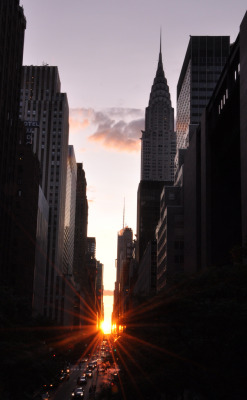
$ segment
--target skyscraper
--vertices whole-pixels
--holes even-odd
[[[49,215],[48,242],[45,289],[44,314],[56,320],[58,317],[59,301],[61,290],[61,280],[60,278],[63,273],[63,257],[65,202],[66,194],[66,179],[68,144],[68,106],[67,95],[61,92],[60,88],[61,84],[57,67],[46,66],[23,66],[22,73],[21,98],[20,105],[20,117],[28,127],[27,139],[31,144],[34,152],[37,156],[40,162],[41,168],[41,188],[49,204]]]
[[[116,269],[116,278],[114,296],[113,319],[115,324],[122,325],[125,314],[128,310],[129,306],[129,299],[130,281],[129,277],[130,269],[130,262],[132,258],[133,248],[133,233],[131,228],[125,227],[120,231],[118,235]]]
[[[177,115],[176,122],[177,144],[177,148],[184,148],[188,147],[190,130],[199,124],[202,113],[210,98],[229,54],[230,44],[230,40],[229,36],[191,36],[189,42],[177,86]]]
[[[77,173],[76,196],[75,226],[74,243],[74,251],[73,272],[76,282],[78,282],[82,288],[85,277],[86,266],[87,240],[88,214],[88,203],[86,194],[87,184],[85,176],[85,172],[82,163],[77,163]],[[95,245],[95,238],[94,243]]]
[[[141,152],[141,180],[138,188],[137,209],[137,251],[136,258],[139,263],[149,241],[155,239],[155,229],[159,218],[160,206],[160,195],[164,185],[172,185],[174,180],[174,159],[176,151],[176,135],[174,131],[174,111],[171,104],[169,89],[165,76],[163,66],[161,48],[161,41],[160,46],[158,65],[155,78],[151,90],[148,107],[146,108],[145,121],[145,129],[142,133]]]
[[[26,24],[26,20],[23,12],[23,8],[19,6],[19,0],[0,1],[0,101],[0,219],[1,223],[0,238],[0,272],[1,282],[5,281],[9,284],[12,280],[11,263],[11,257],[13,253],[11,245],[12,241],[14,221],[13,214],[13,204],[17,195],[15,184],[15,169],[18,123],[19,98],[21,79],[21,71],[23,55],[24,35]]]
[[[75,217],[76,205],[76,194],[77,172],[77,166],[73,146],[69,144],[68,149],[67,171],[66,190],[66,198],[65,215],[64,238],[64,265],[63,270],[64,274],[68,275],[72,275],[73,270],[74,248]]]
[[[174,158],[176,151],[176,136],[174,132],[174,110],[171,105],[169,89],[163,68],[161,46],[160,44],[159,60],[155,78],[151,90],[148,107],[146,108],[145,119],[145,131],[142,132],[141,153],[141,180],[150,181],[174,181]]]
[[[201,201],[196,202],[195,200],[201,197],[201,172],[200,149],[202,146],[200,135],[198,135],[197,129],[201,120],[201,116],[211,97],[218,80],[227,60],[230,49],[230,40],[229,36],[191,36],[188,45],[177,86],[177,121],[176,125],[177,135],[177,151],[175,159],[175,185],[183,185],[183,203],[181,203],[184,209],[184,250],[184,263],[183,267],[186,272],[191,272],[196,270],[201,264],[200,260],[201,244],[200,223],[201,205]],[[182,243],[182,237],[178,240]]]

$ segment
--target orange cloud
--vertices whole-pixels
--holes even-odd
[[[111,290],[104,290],[103,295],[106,296],[113,296],[113,291]]]
[[[71,133],[73,133],[73,131],[77,131],[82,130],[89,126],[89,124],[90,124],[88,119],[85,119],[81,121],[78,120],[73,118],[74,117],[70,117],[69,120],[69,124]]]
[[[69,115],[69,119],[70,131],[72,134],[84,129],[88,127],[91,123],[94,112],[92,109],[87,109],[82,108],[78,109],[70,109]]]
[[[92,141],[101,143],[104,147],[114,149],[121,152],[138,152],[140,149],[140,143],[141,131],[143,128],[144,123],[144,119],[140,119],[127,122],[121,120],[117,122],[109,118],[100,123],[97,130],[93,135],[89,136],[89,140]]]
[[[110,108],[99,111],[81,108],[79,109],[70,109],[70,127],[72,131],[77,132],[88,127],[89,126],[95,129],[95,132],[88,137],[88,140],[100,144],[106,148],[121,152],[138,152],[140,149],[140,143],[141,131],[144,127],[144,111],[139,109],[119,108]]]

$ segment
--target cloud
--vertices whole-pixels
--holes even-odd
[[[94,112],[92,109],[84,109],[80,108],[82,109],[70,109],[69,118],[70,133],[76,133],[79,131],[83,130],[89,126],[91,122],[92,116]]]
[[[138,119],[127,122],[123,120],[116,121],[110,118],[105,118],[107,117],[100,115],[101,120],[98,119],[99,124],[97,129],[89,138],[90,141],[101,143],[104,147],[113,149],[122,152],[136,152],[140,150],[140,141],[141,131],[144,125],[144,119]]]
[[[98,111],[91,109],[74,109],[70,111],[72,123],[71,128],[76,130],[83,129],[89,126],[95,131],[87,137],[90,142],[98,143],[106,148],[120,152],[138,152],[140,149],[140,143],[141,131],[144,127],[144,111],[139,109],[119,108],[109,108]]]
[[[113,291],[111,290],[104,290],[103,295],[106,296],[113,296]]]

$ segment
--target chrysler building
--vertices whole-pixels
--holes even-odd
[[[174,110],[171,104],[169,89],[165,76],[163,66],[161,48],[161,40],[160,43],[160,50],[157,70],[151,90],[148,107],[146,108],[145,121],[145,131],[142,131],[141,162],[141,180],[148,181],[174,181],[174,159],[176,151],[176,135],[174,132]]]

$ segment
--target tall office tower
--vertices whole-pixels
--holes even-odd
[[[229,54],[230,46],[230,40],[229,36],[191,36],[189,42],[184,61],[177,86],[177,118],[176,122],[177,144],[178,149],[188,147],[190,132],[199,124],[202,112],[207,104],[211,96],[215,86]]]
[[[66,192],[65,215],[64,240],[64,262],[63,273],[66,275],[72,275],[73,270],[74,248],[75,219],[76,203],[76,194],[77,172],[77,166],[73,146],[69,144],[68,148],[67,171]]]
[[[201,257],[200,261],[201,269],[213,265],[229,265],[232,261],[235,265],[243,261],[246,265],[247,257],[246,249],[247,243],[247,118],[246,108],[247,104],[247,11],[240,25],[240,30],[236,40],[232,45],[229,57],[201,121],[201,132],[200,143],[201,153],[199,159],[201,163],[201,185],[198,197],[192,206],[196,207],[198,202],[201,209],[201,223],[200,227],[201,247]],[[191,221],[192,212],[187,216]]]
[[[86,192],[87,184],[85,176],[85,172],[82,163],[77,163],[77,173],[76,196],[75,225],[74,242],[74,251],[73,272],[76,282],[82,286],[85,278],[85,271],[87,247],[87,238],[88,216],[88,204]]]
[[[41,188],[49,204],[49,219],[47,259],[45,289],[44,314],[53,319],[57,320],[58,314],[61,285],[61,277],[63,270],[64,219],[65,211],[66,185],[68,142],[68,132],[69,128],[68,121],[68,106],[67,95],[60,90],[60,82],[58,68],[45,65],[46,66],[26,66],[22,68],[22,77],[20,111],[20,117],[24,122],[28,128],[27,140],[32,143],[33,151],[37,156],[40,162],[41,168]]]
[[[19,0],[6,0],[0,2],[0,219],[1,223],[0,238],[0,274],[1,282],[11,284],[12,280],[12,264],[11,257],[13,253],[12,245],[13,227],[13,204],[17,195],[15,185],[15,166],[18,125],[18,120],[19,98],[21,79],[21,71],[23,55],[24,35],[26,24],[26,20],[23,12],[23,8],[19,6]]]
[[[128,305],[130,284],[129,274],[130,272],[130,262],[132,258],[133,248],[133,232],[131,228],[125,227],[119,232],[118,236],[117,251],[116,274],[116,279],[114,295],[114,302],[113,317],[114,321],[117,325],[121,324],[121,320],[125,314],[128,309]]]
[[[174,181],[174,158],[176,151],[176,136],[174,132],[174,110],[171,105],[169,89],[163,68],[162,55],[160,46],[159,60],[156,75],[152,87],[149,100],[149,104],[146,109],[145,120],[145,131],[142,132],[141,153],[141,180],[150,181]]]
[[[145,131],[142,132],[141,157],[141,181],[138,188],[137,209],[137,251],[136,258],[139,263],[148,243],[148,242],[155,239],[155,231],[160,213],[160,195],[164,185],[172,185],[174,180],[174,159],[176,152],[176,135],[174,131],[174,111],[171,104],[169,89],[163,68],[161,45],[160,46],[159,58],[157,70],[152,87],[150,95],[149,104],[146,109],[145,122]]]
[[[95,257],[96,253],[96,237],[88,237],[86,240],[86,249],[85,265],[83,267],[80,284],[81,288],[81,296],[83,300],[82,312],[84,325],[87,325],[95,327],[97,326],[96,295],[96,286],[97,268],[98,262]]]

